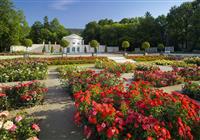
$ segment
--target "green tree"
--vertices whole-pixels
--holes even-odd
[[[157,48],[161,51],[163,51],[164,47],[165,48],[164,44],[160,43],[159,43]]]
[[[35,21],[31,28],[30,34],[30,38],[32,39],[35,44],[39,44],[43,43],[43,40],[41,30],[43,29],[43,25],[40,21],[36,21],[36,23]]]
[[[24,39],[22,43],[22,45],[23,45],[28,48],[29,47],[33,46],[32,45],[32,40],[30,39]]]
[[[125,51],[126,53],[126,49],[130,47],[130,43],[127,41],[123,41],[122,43],[122,47]]]
[[[16,10],[13,4],[10,0],[1,0],[0,3],[0,52],[3,51],[9,51],[11,45],[17,45],[21,43],[19,42],[22,42],[24,38],[26,38],[29,33],[29,28],[22,11],[18,10]]]
[[[26,53],[28,51],[28,47],[31,47],[32,45],[32,40],[30,39],[24,39],[22,42],[22,46],[23,44],[26,48]]]
[[[142,43],[142,47],[141,47],[146,53],[146,49],[150,48],[150,43],[146,41]]]
[[[95,22],[91,22],[87,24],[82,34],[83,37],[85,41],[85,43],[89,43],[90,40],[95,40],[93,39],[99,40],[100,28],[100,27],[98,23],[94,21]]]
[[[97,49],[99,48],[99,42],[96,40],[91,40],[89,43],[89,45],[93,48],[94,48],[95,53],[97,53]]]
[[[69,43],[70,44],[67,40],[62,39],[60,42],[60,46],[64,48],[65,48],[69,47]],[[64,52],[64,49],[63,50]]]

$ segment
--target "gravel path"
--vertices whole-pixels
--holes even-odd
[[[56,67],[50,67],[49,70],[49,74],[47,80],[40,81],[45,84],[48,89],[48,92],[45,98],[44,103],[43,105],[38,105],[31,108],[26,109],[22,110],[15,110],[11,111],[11,116],[13,116],[17,114],[18,113],[23,111],[28,113],[28,115],[33,116],[37,119],[40,119],[39,124],[41,128],[40,137],[39,135],[40,140],[81,140],[83,139],[83,135],[82,129],[77,127],[74,123],[73,118],[75,112],[74,103],[71,99],[71,97],[64,91],[60,85],[60,82],[58,78],[58,74],[56,71]],[[9,83],[12,85],[15,83]]]

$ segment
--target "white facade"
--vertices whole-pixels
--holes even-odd
[[[68,41],[69,43],[69,47],[65,48],[64,52],[66,53],[73,54],[90,53],[94,52],[94,48],[90,47],[90,45],[88,45],[84,44],[84,41],[82,37],[75,34],[71,34],[71,35],[63,37],[63,39]],[[60,47],[60,45],[53,44],[49,43],[50,44],[33,44],[31,48],[30,46],[27,50],[27,51],[32,52],[41,53],[44,47],[46,48],[46,53],[50,53],[50,50],[52,46],[54,49],[54,53],[59,53]],[[26,51],[26,47],[22,46],[11,46],[10,48],[11,52],[22,51]],[[113,52],[117,52],[119,51],[119,47],[115,47],[113,46],[111,47],[107,47],[107,52],[111,53]],[[104,53],[106,52],[106,48],[105,45],[100,45],[98,49],[97,47],[97,52],[100,53]]]
[[[94,48],[90,47],[89,45],[85,45],[84,42],[83,38],[75,34],[71,34],[71,35],[64,37],[63,38],[63,39],[68,41],[70,43],[66,50],[64,51],[71,54],[78,53],[90,53],[94,52]],[[101,53],[105,52],[105,47],[104,45],[100,45],[98,49],[97,48],[97,52]]]

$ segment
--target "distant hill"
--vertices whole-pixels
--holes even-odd
[[[84,29],[72,28],[70,29],[69,29],[72,34],[82,35],[80,34],[82,33]]]

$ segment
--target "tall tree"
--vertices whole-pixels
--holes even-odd
[[[23,39],[27,36],[29,32],[29,28],[22,11],[18,10],[15,10],[13,3],[9,0],[1,0],[0,3],[0,41],[0,51],[9,51],[11,45],[15,45],[20,44]]]

